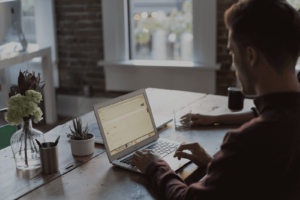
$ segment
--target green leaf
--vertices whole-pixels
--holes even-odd
[[[76,127],[75,119],[71,120],[73,121],[73,125],[75,132],[77,128]]]

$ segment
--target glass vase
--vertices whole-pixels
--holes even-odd
[[[35,139],[37,139],[40,143],[44,143],[45,141],[44,134],[40,131],[36,129],[32,128],[32,123],[31,119],[23,122],[21,126],[22,126],[20,130],[19,130],[13,134],[10,141],[16,165],[17,169],[28,170],[36,169],[40,167],[41,167],[40,160],[40,156],[39,147]]]

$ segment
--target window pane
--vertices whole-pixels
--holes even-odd
[[[36,40],[36,36],[35,21],[34,2],[34,0],[23,0],[21,1],[22,5],[22,30],[28,43],[37,43]]]
[[[295,9],[299,10],[300,8],[300,0],[287,0],[287,2],[291,4]]]
[[[184,60],[193,61],[193,32],[192,19],[193,21],[192,12],[192,0],[129,0],[130,37],[131,59],[154,60]]]
[[[291,4],[296,10],[299,10],[300,8],[300,0],[287,0],[287,2]],[[297,64],[300,65],[300,59],[299,57],[298,62]]]

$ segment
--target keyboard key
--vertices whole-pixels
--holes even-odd
[[[164,153],[160,155],[162,158],[166,156],[167,155],[169,154],[166,153]]]

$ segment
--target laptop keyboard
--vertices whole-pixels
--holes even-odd
[[[146,148],[147,149],[151,149],[158,153],[162,158],[174,152],[178,149],[179,145],[171,142],[165,141],[158,141],[158,142]],[[126,164],[131,165],[132,157],[133,156],[130,156],[120,161],[121,162]]]

